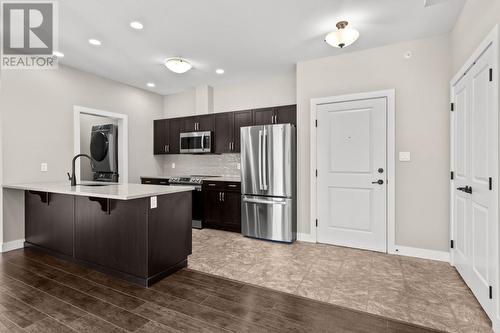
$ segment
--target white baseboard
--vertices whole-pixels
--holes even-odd
[[[18,239],[20,240],[9,241],[11,242],[6,242],[2,243],[1,247],[1,251],[4,252],[6,252],[18,249],[25,247],[24,246],[25,239]]]
[[[439,261],[450,262],[450,253],[446,251],[440,251],[424,249],[411,247],[408,247],[396,245],[391,253],[392,254],[414,257],[425,259],[435,260]]]
[[[316,240],[314,236],[313,238],[313,235],[305,233],[297,233],[297,240],[300,241],[305,242],[316,243]]]

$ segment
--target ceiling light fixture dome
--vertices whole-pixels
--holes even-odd
[[[138,21],[134,21],[130,23],[130,27],[137,30],[142,30],[144,27],[142,23]]]
[[[177,58],[169,58],[165,60],[164,64],[167,68],[173,72],[180,74],[184,73],[188,71],[192,68],[192,66],[187,60],[180,58],[175,57]]]
[[[341,48],[347,47],[355,42],[359,37],[359,31],[351,28],[347,28],[348,22],[346,21],[341,21],[336,24],[337,30],[333,31],[326,35],[325,40],[328,44],[334,47]]]

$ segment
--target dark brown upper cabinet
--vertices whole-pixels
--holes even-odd
[[[246,111],[239,111],[235,112],[219,113],[215,115],[215,152],[219,154],[224,153],[236,153],[240,152],[240,127],[249,126],[253,125],[253,115],[251,109]]]
[[[169,131],[169,119],[165,119],[161,120],[154,120],[154,154],[157,155],[164,154],[168,154],[170,149],[170,145],[169,144],[170,140]]]
[[[256,109],[252,112],[254,113],[253,117],[254,121],[254,125],[264,125],[273,124],[274,114],[275,116],[274,108],[264,108],[260,109]]]
[[[251,126],[253,125],[253,112],[250,110],[246,111],[241,111],[233,112],[234,116],[233,133],[233,148],[232,152],[236,153],[240,153],[240,130],[242,127]]]
[[[169,141],[169,154],[179,154],[180,152],[180,133],[186,131],[185,128],[185,118],[175,118],[169,120],[170,125],[169,136],[170,140]]]
[[[254,125],[264,125],[279,124],[290,123],[296,125],[296,105],[286,105],[288,106],[283,106],[267,108],[257,109],[254,110]]]
[[[208,115],[196,116],[188,117],[184,118],[185,122],[184,131],[188,132],[203,131],[214,131],[214,116],[215,115],[212,114]]]
[[[226,153],[240,153],[240,131],[241,127],[256,125],[265,125],[289,123],[296,125],[296,105],[283,106],[241,111],[210,114],[204,115],[158,120],[154,120],[154,154],[180,154],[180,133],[184,132],[203,131],[214,131],[214,151],[219,154]]]
[[[215,115],[215,153],[219,154],[232,152],[233,131],[234,119],[234,115],[231,111],[226,113],[219,113]]]

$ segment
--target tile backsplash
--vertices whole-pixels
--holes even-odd
[[[240,162],[240,154],[205,155],[194,155],[186,154],[184,155],[166,155],[161,157],[163,160],[163,172],[165,176],[184,175],[206,175],[229,176],[231,177],[240,176],[240,171],[237,166]],[[175,163],[175,168],[172,168],[172,163]]]

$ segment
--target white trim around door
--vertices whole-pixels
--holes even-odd
[[[387,253],[396,253],[395,238],[395,160],[396,153],[395,150],[395,89],[361,93],[337,96],[311,99],[311,106],[310,129],[311,136],[310,147],[310,182],[311,186],[310,201],[311,212],[310,219],[310,227],[311,233],[306,241],[317,242],[317,228],[316,224],[317,218],[317,200],[316,196],[317,190],[317,180],[316,176],[317,162],[317,129],[316,125],[317,115],[317,109],[319,105],[334,103],[381,98],[385,98],[387,102],[387,200]]]
[[[74,112],[74,155],[80,154],[80,115],[82,114],[91,115],[110,118],[116,120],[118,124],[118,159],[119,183],[128,183],[128,115],[116,113],[85,107],[75,105],[73,108]],[[75,170],[78,180],[81,176],[80,167],[80,163],[77,163]]]

